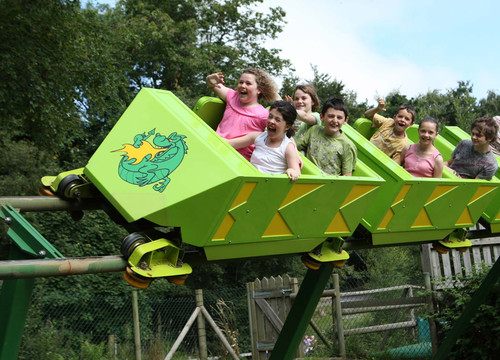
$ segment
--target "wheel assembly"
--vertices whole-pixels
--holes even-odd
[[[41,196],[55,196],[55,195],[52,190],[51,191],[50,187],[49,187],[42,185],[41,184],[38,190],[38,194]]]
[[[178,285],[183,285],[185,282],[188,276],[187,274],[184,275],[170,276],[165,278],[169,281],[169,282]]]
[[[439,253],[442,254],[447,254],[448,252],[448,248],[445,247],[438,242],[434,242],[433,245],[433,249]]]
[[[144,277],[135,273],[131,270],[129,266],[127,266],[125,271],[123,274],[124,279],[132,286],[137,287],[135,288],[143,289],[148,288],[153,279],[147,278]]]
[[[317,270],[320,268],[321,264],[321,263],[315,260],[306,254],[305,254],[303,255],[302,255],[301,259],[305,266],[313,270]]]
[[[345,260],[340,260],[338,261],[332,261],[331,264],[336,267],[341,267],[345,264]]]
[[[134,232],[125,237],[122,243],[120,251],[123,256],[128,259],[133,252],[136,247],[142,244],[146,243],[147,240],[144,235]]]
[[[84,183],[83,181],[78,175],[74,174],[70,174],[62,179],[59,184],[56,192],[58,196],[62,198],[67,199],[71,198],[71,190],[75,187]],[[75,196],[77,197],[77,195],[75,192]]]

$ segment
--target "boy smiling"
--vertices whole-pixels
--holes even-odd
[[[407,104],[402,104],[393,118],[386,118],[377,113],[381,111],[385,111],[385,103],[383,99],[379,97],[378,102],[378,106],[366,111],[364,115],[373,122],[373,127],[379,128],[371,137],[370,141],[387,155],[399,164],[401,152],[408,144],[406,129],[414,123],[416,115],[415,109],[411,106]]]
[[[490,180],[494,176],[498,169],[498,165],[496,157],[491,151],[490,144],[496,137],[498,130],[498,126],[495,120],[488,116],[483,116],[475,120],[471,126],[471,140],[461,140],[451,154],[451,159],[444,163],[457,175],[462,178],[473,179],[481,179]]]
[[[341,130],[342,126],[348,121],[348,109],[343,100],[336,98],[329,98],[323,106],[320,117],[324,125],[316,125],[308,129],[304,136],[296,141],[297,147],[299,151],[304,151],[307,158],[313,162],[317,167],[326,173],[332,175],[337,175],[350,176],[354,170],[357,156],[357,151],[355,145],[345,135]]]

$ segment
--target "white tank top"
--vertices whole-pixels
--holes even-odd
[[[291,141],[285,134],[285,136],[281,144],[278,148],[270,148],[265,143],[268,136],[267,130],[256,138],[255,143],[255,149],[252,154],[250,162],[262,173],[277,174],[285,173],[288,167],[285,154],[287,146]]]

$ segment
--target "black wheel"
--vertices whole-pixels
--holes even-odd
[[[57,195],[63,199],[67,199],[71,197],[71,190],[76,186],[83,184],[83,181],[78,175],[74,174],[70,174],[63,178],[59,184],[57,190]]]
[[[147,242],[146,238],[142,234],[134,232],[125,237],[122,243],[121,248],[120,250],[123,256],[128,259],[136,247]]]

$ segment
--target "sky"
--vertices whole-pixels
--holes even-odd
[[[500,94],[500,22],[498,18],[500,11],[500,2],[496,0],[465,1],[461,0],[320,0],[264,0],[258,9],[265,12],[271,7],[281,6],[286,12],[284,31],[276,39],[266,41],[265,47],[282,49],[281,56],[290,60],[296,71],[296,75],[304,81],[311,80],[313,76],[311,65],[316,66],[320,74],[325,73],[344,84],[346,89],[356,92],[358,103],[367,99],[369,104],[375,104],[377,96],[383,97],[395,90],[410,98],[435,90],[443,93],[458,86],[458,81],[469,81],[473,86],[473,95],[479,99],[486,97],[488,89]],[[99,3],[116,3],[112,0],[103,0]]]

